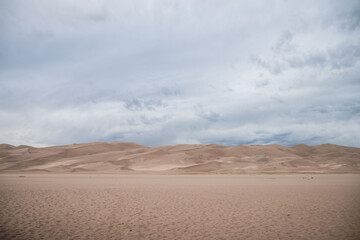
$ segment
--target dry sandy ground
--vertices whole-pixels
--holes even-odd
[[[46,174],[18,176],[1,174],[0,179],[0,239],[324,239],[360,239],[360,175],[341,174],[325,175],[154,175],[102,175]]]

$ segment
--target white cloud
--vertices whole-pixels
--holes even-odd
[[[263,1],[133,1],[1,1],[0,18],[2,33],[0,45],[0,142],[15,144],[46,145],[96,141],[133,141],[147,145],[190,143],[217,143],[229,145],[248,143],[261,144],[274,143],[290,145],[300,143],[317,144],[329,142],[344,145],[359,146],[360,100],[359,96],[360,34],[358,12],[360,5],[355,1],[303,1],[299,2]]]

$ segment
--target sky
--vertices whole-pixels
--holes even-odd
[[[328,143],[360,147],[360,1],[342,0],[315,1],[253,0],[246,1],[230,0],[102,0],[76,0],[0,0],[0,142],[16,145],[49,146],[75,143],[125,141],[150,146],[185,144],[220,144],[230,146],[245,144],[315,145]]]

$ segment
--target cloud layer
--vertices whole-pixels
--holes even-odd
[[[176,1],[172,0],[134,1],[46,1],[4,0],[0,4],[0,141],[12,144],[51,145],[98,141],[131,141],[150,146],[186,143],[215,143],[227,145],[250,144],[276,144],[292,145],[300,143],[313,144],[331,143],[360,147],[360,1],[219,1]]]

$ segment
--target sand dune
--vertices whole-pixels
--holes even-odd
[[[240,173],[273,172],[313,172],[330,173],[349,172],[353,173],[360,172],[360,148],[347,147],[330,144],[311,146],[303,144],[290,147],[278,145],[242,145],[231,147],[212,144],[208,145],[186,145],[147,147],[133,143],[116,142],[110,143],[94,142],[96,143],[77,144],[39,148],[27,146],[14,146],[6,144],[0,144],[0,172],[92,172],[125,173]]]
[[[299,145],[291,147],[276,145],[259,146],[245,145],[231,147],[216,145],[187,145],[147,147],[132,143],[115,142],[78,144],[40,148],[25,146],[0,145],[0,219],[0,239],[330,239],[358,239],[360,212],[359,174],[281,174],[267,175],[263,174],[237,175],[175,175],[180,174],[209,173],[301,173],[308,172],[331,173],[360,173],[360,149],[327,144],[315,146]],[[39,174],[35,173],[60,173],[56,174]]]

